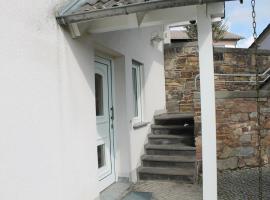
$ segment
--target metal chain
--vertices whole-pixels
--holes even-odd
[[[252,12],[252,17],[253,23],[252,21],[253,31],[253,37],[256,44],[257,35],[256,26],[257,26],[256,23],[256,9],[255,11],[256,4],[256,0],[251,0]]]
[[[258,179],[259,183],[258,186],[259,194],[259,198],[257,199],[261,200],[263,199],[262,182],[262,156],[261,137],[261,120],[260,115],[261,117],[260,110],[260,94],[259,75],[259,69],[257,61],[258,47],[257,38],[257,34],[256,13],[256,9],[255,11],[256,5],[256,0],[251,0],[252,12],[252,19],[253,35],[255,47],[255,57],[256,77],[256,82],[257,100],[256,98],[257,106],[257,120],[258,140],[258,152],[259,166],[258,171],[259,175]]]

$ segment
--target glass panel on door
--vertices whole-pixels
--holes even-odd
[[[97,147],[98,163],[98,168],[101,168],[105,166],[106,165],[105,152],[105,144],[101,144],[103,145],[98,145]]]
[[[102,116],[104,115],[104,111],[103,94],[103,77],[99,74],[95,74],[95,88],[96,104],[96,116]]]

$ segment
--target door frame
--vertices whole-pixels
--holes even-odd
[[[111,144],[112,148],[111,149],[111,153],[113,156],[113,158],[111,162],[112,168],[112,176],[108,184],[104,185],[99,183],[101,182],[100,181],[105,179],[106,177],[100,180],[99,181],[99,177],[97,177],[98,185],[98,191],[101,192],[112,184],[117,181],[116,158],[116,142],[115,123],[116,116],[115,113],[115,82],[114,69],[114,65],[113,58],[105,54],[99,52],[95,52],[94,60],[94,64],[97,61],[102,62],[102,60],[105,61],[110,62],[110,66],[109,75],[111,84],[110,85],[111,88],[109,89],[110,93],[109,95],[111,99],[109,108],[110,107],[113,107],[114,111],[114,117],[113,122],[109,122],[114,125],[113,126],[113,128],[110,124],[110,130],[109,128],[110,134]],[[109,116],[111,119],[112,114],[110,108],[109,111]]]

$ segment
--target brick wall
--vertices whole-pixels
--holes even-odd
[[[254,84],[242,83],[224,83],[223,80],[255,80],[254,78],[240,77],[230,78],[232,77],[216,76],[216,98],[217,120],[217,145],[218,167],[220,170],[241,168],[258,166],[258,130],[256,125],[257,115],[256,93]],[[165,53],[165,59],[167,110],[170,112],[193,112],[195,116],[195,130],[197,153],[197,160],[201,160],[201,131],[200,112],[199,83],[196,91],[194,82],[195,76],[199,73],[197,47],[193,44],[185,44],[181,46],[166,48]],[[256,73],[254,54],[253,50],[241,49],[229,49],[220,48],[214,49],[215,69],[215,73],[223,74],[252,73]],[[262,155],[263,161],[266,164],[270,158],[270,92],[267,90],[261,92],[260,105],[262,126],[261,127],[262,138],[261,142],[263,147]],[[257,60],[261,73],[270,67],[270,51],[260,51],[257,56]]]

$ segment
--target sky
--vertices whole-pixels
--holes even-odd
[[[244,37],[246,38],[240,41],[239,40],[238,47],[241,48],[245,48],[249,47],[252,43],[253,42],[253,38],[252,33],[253,33],[252,22],[251,11],[252,13],[251,4],[251,0],[244,0],[244,4],[240,4],[239,1],[226,2],[226,13],[225,21],[228,26],[230,32],[235,33]],[[257,24],[257,32],[258,36],[265,28],[270,22],[270,0],[256,0],[256,12],[257,18],[256,16]]]

